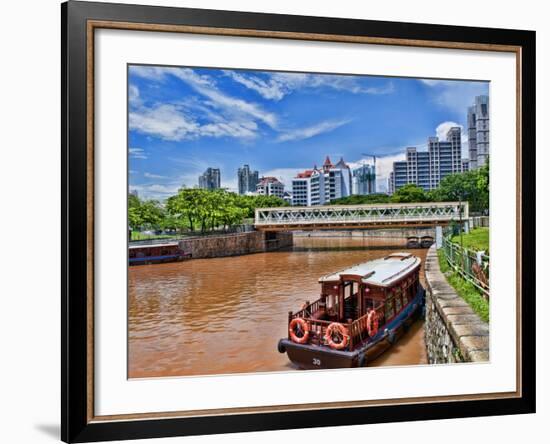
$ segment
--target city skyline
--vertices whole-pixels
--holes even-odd
[[[197,179],[208,168],[220,169],[221,187],[238,192],[237,172],[239,167],[247,163],[262,176],[276,176],[289,190],[293,176],[310,167],[319,157],[344,158],[353,170],[372,160],[362,153],[377,155],[377,191],[387,192],[387,180],[394,161],[405,160],[405,147],[414,146],[421,150],[426,149],[427,136],[438,135],[442,140],[450,126],[462,127],[462,157],[468,157],[466,110],[478,95],[488,94],[489,86],[487,82],[433,80],[368,76],[330,75],[234,70],[139,66],[129,66],[128,92],[129,98],[129,188],[145,198],[165,199],[183,185],[190,187],[198,185]]]

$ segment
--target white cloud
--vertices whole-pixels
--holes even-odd
[[[142,107],[138,110],[130,111],[129,116],[129,128],[142,133],[157,136],[167,140],[177,141],[193,135],[198,132],[199,128],[198,124],[190,120],[179,111],[176,106],[168,104],[154,106],[153,108]]]
[[[147,159],[148,157],[145,152],[143,148],[130,147],[129,150],[129,155],[131,158],[138,159]]]
[[[137,191],[140,197],[147,199],[157,199],[161,200],[166,198],[174,194],[176,194],[181,185],[173,184],[175,185],[151,184],[133,184],[129,186],[130,192]]]
[[[227,116],[238,117],[237,121],[242,121],[245,115],[249,121],[250,118],[258,120],[275,129],[277,126],[277,116],[274,114],[263,109],[260,105],[237,98],[231,96],[222,92],[211,77],[197,74],[194,70],[187,68],[164,67],[166,68],[138,66],[131,68],[131,72],[136,75],[152,80],[161,81],[168,75],[174,76],[184,82],[192,88],[198,93],[208,99],[207,104],[222,111]],[[243,127],[240,127],[238,132],[242,131]]]
[[[461,152],[463,158],[468,158],[468,136],[463,126],[455,122],[450,121],[446,121],[438,125],[436,129],[436,136],[441,140],[446,140],[447,134],[450,128],[455,127],[460,127],[461,131],[461,138],[462,154]]]
[[[235,81],[256,92],[265,99],[278,101],[295,90],[299,89],[324,87],[349,92],[356,94],[389,94],[395,91],[392,81],[381,87],[370,87],[362,84],[366,81],[355,76],[337,75],[308,74],[302,73],[272,73],[263,78],[256,75],[229,70],[224,72]]]
[[[489,94],[489,83],[481,81],[464,81],[420,79],[420,82],[427,86],[431,93],[433,101],[437,104],[461,115],[466,121],[467,108],[473,104],[476,96]]]
[[[376,186],[377,192],[388,192],[387,182],[390,172],[393,171],[393,163],[399,161],[405,160],[405,148],[398,148],[393,151],[403,151],[397,154],[392,154],[385,156],[376,156]],[[356,161],[348,162],[347,163],[352,170],[357,168],[365,164],[373,164],[373,159],[369,156],[360,159]],[[373,152],[379,151],[381,150],[373,150]]]
[[[288,131],[280,135],[277,139],[280,142],[299,140],[307,139],[324,133],[330,132],[350,122],[350,120],[331,120],[327,121],[324,121],[309,127],[301,128]]]
[[[129,128],[142,133],[156,136],[166,140],[177,141],[196,138],[200,136],[207,136],[216,138],[225,136],[243,139],[250,139],[256,137],[257,124],[252,121],[243,120],[229,121],[218,115],[216,121],[201,125],[180,106],[171,104],[163,104],[150,107],[143,106],[129,113]]]
[[[437,126],[436,131],[436,135],[441,141],[445,141],[447,136],[448,131],[453,127],[460,127],[463,135],[463,126],[455,122],[451,121],[445,121]]]
[[[151,179],[163,179],[167,178],[167,176],[155,174],[147,172],[146,172],[142,175],[145,177]]]
[[[248,75],[244,75],[232,70],[229,70],[224,72],[235,81],[256,92],[266,99],[275,100],[277,101],[282,99],[286,95],[287,91],[285,89],[283,84],[272,79],[266,81],[256,76]]]
[[[130,107],[140,106],[141,105],[141,101],[139,89],[136,85],[130,84],[129,83],[128,90],[128,98]]]

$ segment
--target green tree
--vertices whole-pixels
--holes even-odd
[[[193,232],[195,228],[195,222],[199,217],[199,207],[201,204],[201,195],[205,190],[196,189],[180,188],[177,194],[168,198],[166,204],[166,208],[169,214],[176,222],[179,228],[187,227]]]
[[[390,196],[386,194],[380,193],[374,193],[376,194],[364,195],[353,195],[340,198],[331,201],[331,205],[356,205],[390,203]]]
[[[237,206],[246,210],[245,217],[250,218],[254,217],[256,208],[268,208],[288,206],[288,202],[287,202],[280,198],[275,196],[271,196],[259,195],[254,196],[238,195],[236,201]]]
[[[407,184],[395,192],[391,197],[391,201],[397,203],[402,203],[425,202],[429,200],[426,194],[423,189],[414,184]]]
[[[489,167],[488,165],[463,173],[458,173],[447,176],[442,180],[439,187],[436,191],[438,201],[468,201],[470,206],[470,211],[481,212],[488,211],[489,207]]]
[[[158,201],[154,200],[140,200],[136,195],[129,195],[128,202],[128,218],[129,224],[132,230],[139,230],[144,227],[153,228],[159,227],[164,217],[164,210]]]

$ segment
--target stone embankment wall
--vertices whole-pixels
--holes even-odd
[[[435,245],[429,249],[426,259],[425,273],[427,285],[426,295],[425,341],[427,350],[428,360],[430,364],[461,362],[480,362],[489,361],[489,325],[480,319],[469,306],[455,291],[447,281],[440,269]]]
[[[380,229],[358,230],[329,230],[307,231],[299,231],[294,233],[294,236],[299,237],[340,237],[363,238],[385,238],[406,239],[412,236],[419,236],[417,237],[428,236],[435,237],[435,228],[403,228],[401,229]]]
[[[179,242],[180,247],[187,253],[191,253],[191,257],[195,259],[202,258],[210,258],[240,255],[270,251],[273,251],[285,247],[292,246],[293,242],[293,237],[291,232],[266,232],[254,231],[252,232],[239,233],[215,236],[208,236],[185,239]]]

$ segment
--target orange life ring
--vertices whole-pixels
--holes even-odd
[[[325,335],[325,339],[329,346],[334,349],[339,350],[343,349],[348,346],[349,338],[349,333],[347,328],[343,325],[336,322],[332,322],[327,328]],[[340,342],[334,342],[333,336],[336,332],[342,338]]]
[[[367,331],[370,337],[373,337],[378,332],[379,326],[379,318],[377,313],[374,309],[368,313],[366,325],[367,327]]]
[[[295,318],[290,321],[289,327],[289,334],[292,341],[300,344],[304,344],[308,341],[310,332],[310,327],[309,323],[302,318]],[[296,335],[297,332],[296,327],[299,327],[299,330],[304,334],[300,337]]]

